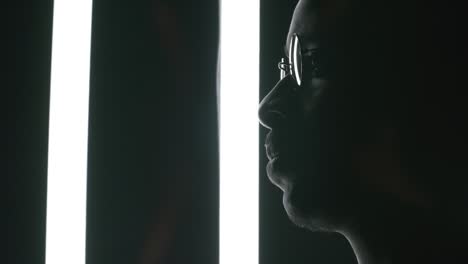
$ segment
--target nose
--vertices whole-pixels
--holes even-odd
[[[297,96],[295,91],[297,87],[297,85],[291,75],[287,75],[275,85],[273,89],[266,95],[260,103],[258,113],[259,117],[259,121],[265,128],[271,129],[278,125],[287,119],[291,114],[293,107],[293,103]]]

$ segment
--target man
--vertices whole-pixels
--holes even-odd
[[[269,179],[284,192],[283,203],[289,218],[299,226],[315,231],[337,232],[345,236],[350,243],[360,264],[395,263],[468,263],[467,192],[468,162],[467,153],[466,99],[460,91],[467,87],[462,68],[465,63],[462,41],[462,8],[445,8],[429,1],[375,0],[300,0],[295,9],[285,44],[285,59],[279,63],[281,79],[260,104],[259,113],[260,123],[271,130],[264,141],[269,162],[266,169]]]

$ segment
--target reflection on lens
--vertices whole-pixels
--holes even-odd
[[[290,62],[292,69],[293,75],[296,80],[298,85],[300,86],[301,84],[302,72],[302,58],[301,49],[299,41],[297,34],[294,34],[291,40],[290,49],[290,55],[289,53]]]

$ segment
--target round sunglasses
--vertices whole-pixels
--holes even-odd
[[[302,82],[311,74],[310,76],[317,76],[319,73],[316,57],[316,50],[308,51],[313,53],[310,55],[304,55],[301,45],[299,36],[297,34],[293,34],[290,40],[289,47],[289,56],[286,61],[285,57],[280,59],[282,60],[278,63],[278,67],[280,70],[280,79],[282,79],[288,75],[291,75],[296,82],[298,86],[301,86]],[[311,68],[308,67],[311,66]]]

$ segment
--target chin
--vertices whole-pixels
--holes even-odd
[[[281,157],[275,157],[268,162],[266,169],[268,178],[273,184],[279,188],[284,192],[287,192],[290,188],[294,180],[296,174],[292,168],[295,168],[289,161]]]
[[[295,192],[294,188],[291,189],[283,193],[283,205],[286,212],[289,218],[293,223],[299,227],[308,229],[308,230],[316,232],[332,232],[336,230],[335,223],[337,219],[331,219],[329,214],[319,204],[315,203],[315,208],[311,205],[304,206],[302,202],[297,202],[294,200]]]
[[[336,175],[343,175],[334,170],[330,171],[321,170],[316,166],[312,166],[313,162],[306,166],[300,163],[296,163],[297,159],[288,159],[283,157],[272,159],[267,166],[267,174],[271,182],[283,191],[283,205],[286,212],[291,221],[298,226],[314,231],[335,232],[353,215],[352,211],[356,204],[354,201],[355,195],[351,192],[350,183],[341,179]]]
[[[301,181],[299,177],[297,181],[289,182],[287,189],[283,190],[283,206],[290,220],[298,226],[313,231],[332,232],[336,232],[342,228],[352,217],[355,206],[353,206],[354,200],[352,195],[338,186],[322,185],[315,181],[315,184],[308,181]]]
[[[285,160],[274,158],[268,163],[266,168],[268,177],[272,183],[283,191],[283,205],[286,212],[291,221],[296,225],[300,227],[307,228],[315,231],[320,229],[310,224],[311,218],[307,211],[292,199],[293,196],[296,192],[294,185],[295,185],[295,179],[297,179],[297,173],[293,171],[289,165]]]

